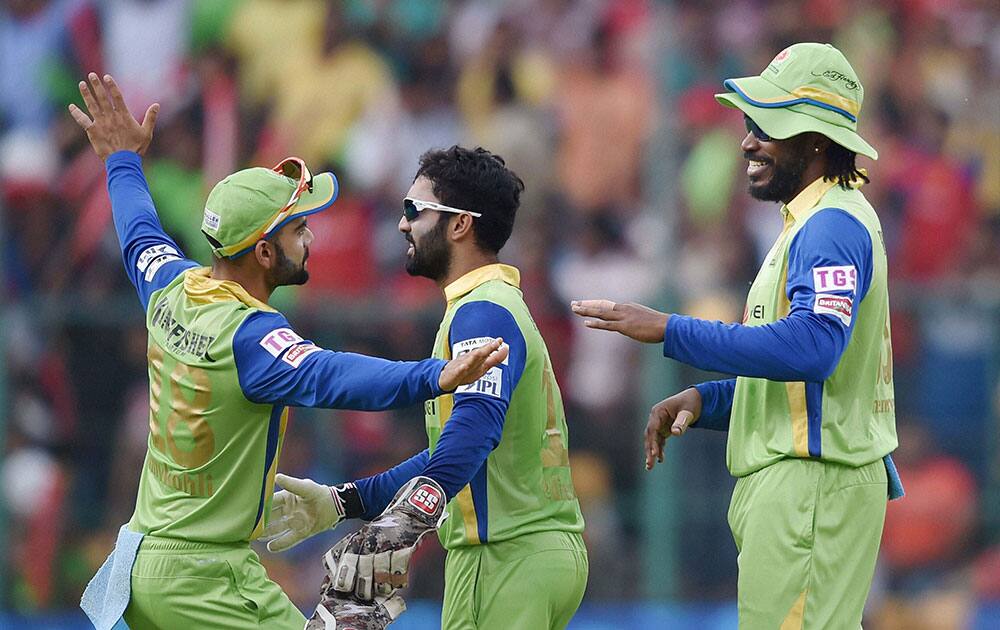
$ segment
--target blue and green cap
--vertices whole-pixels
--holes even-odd
[[[773,59],[759,76],[728,79],[723,84],[729,92],[714,95],[721,104],[740,109],[773,139],[785,139],[806,132],[817,132],[849,150],[874,159],[878,158],[878,152],[856,132],[864,91],[856,72],[841,52],[831,44],[797,43],[783,50]]]
[[[227,176],[216,185],[207,198],[201,229],[208,239],[217,257],[236,258],[249,251],[261,240],[268,238],[293,219],[322,211],[327,208],[337,199],[339,184],[333,173],[327,172],[311,175],[303,160],[296,158],[287,158],[271,169],[256,167],[242,170]]]

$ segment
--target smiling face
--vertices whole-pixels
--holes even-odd
[[[805,180],[806,172],[814,158],[816,141],[812,133],[801,134],[784,140],[778,140],[766,136],[747,118],[749,131],[741,144],[745,159],[749,162],[746,172],[749,180],[749,194],[758,200],[788,202],[810,182]]]
[[[409,245],[407,250],[405,268],[410,275],[427,277],[437,282],[446,277],[451,263],[451,250],[446,234],[450,222],[451,216],[446,213],[426,209],[418,213],[415,219],[411,221],[401,216],[398,227]],[[441,202],[434,194],[432,180],[421,176],[416,179],[406,194],[410,198],[439,203]]]
[[[308,281],[309,275],[306,264],[309,253],[309,247],[313,241],[314,235],[308,227],[306,217],[300,217],[286,224],[274,237],[273,242],[276,252],[276,260],[274,265],[268,270],[269,282],[272,286],[299,285],[304,284]]]

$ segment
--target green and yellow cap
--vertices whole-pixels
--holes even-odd
[[[201,229],[213,247],[213,252],[217,257],[236,258],[249,251],[261,240],[269,237],[293,219],[321,211],[329,207],[337,199],[339,184],[333,173],[325,172],[313,176],[301,158],[289,157],[270,169],[258,167],[241,170],[228,176],[215,185],[207,199]]]
[[[799,43],[782,50],[759,76],[728,79],[723,84],[730,91],[715,96],[722,105],[741,109],[766,133],[776,139],[784,139],[809,131],[820,133],[845,148],[873,159],[878,159],[878,152],[857,134],[857,123],[863,100],[864,90],[856,73],[843,54],[831,44]]]

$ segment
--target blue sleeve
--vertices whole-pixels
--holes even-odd
[[[126,273],[137,291],[142,305],[146,308],[151,294],[170,283],[174,278],[186,269],[199,266],[195,261],[185,258],[177,244],[163,231],[157,216],[142,169],[141,157],[137,154],[129,151],[119,151],[109,156],[106,161],[107,181],[114,223],[118,236]]]
[[[702,405],[701,413],[697,421],[691,427],[721,431],[728,431],[731,411],[735,389],[736,379],[728,379],[701,383],[695,386],[701,397]]]
[[[524,370],[526,361],[526,342],[512,314],[504,308],[492,302],[479,301],[468,303],[459,308],[452,321],[449,336],[453,358],[500,336],[510,346],[509,355],[501,365],[493,368],[477,382],[458,388],[454,395],[454,406],[423,474],[438,482],[450,498],[470,482],[483,465],[489,454],[500,442],[507,410],[513,392]]]
[[[438,379],[446,362],[437,358],[414,362],[396,362],[364,355],[326,350],[298,336],[281,314],[269,312],[259,312],[247,317],[235,334],[233,348],[240,386],[247,399],[255,403],[276,404],[295,406],[366,410],[380,410],[405,406],[441,395]]]
[[[830,208],[817,212],[797,234],[790,247],[786,290],[790,303],[789,316],[759,327],[708,321],[679,315],[670,315],[665,332],[664,355],[703,369],[741,376],[757,377],[780,381],[822,382],[832,374],[849,340],[853,327],[853,309],[864,297],[870,284],[872,271],[872,243],[868,232],[859,221],[842,210]]]
[[[429,459],[429,451],[425,450],[386,471],[354,482],[361,498],[364,509],[361,519],[371,521],[381,514],[391,501],[395,494],[406,482],[422,473],[426,466]]]

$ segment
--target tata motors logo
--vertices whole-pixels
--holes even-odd
[[[422,484],[411,494],[407,500],[412,505],[428,515],[433,515],[441,501],[441,495],[437,489],[428,484]]]

